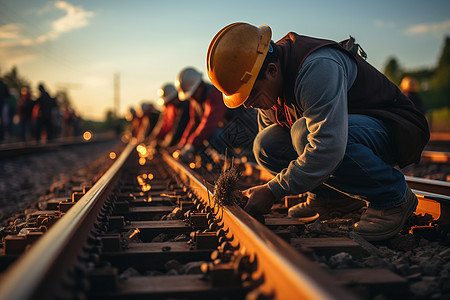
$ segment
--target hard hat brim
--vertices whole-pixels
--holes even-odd
[[[235,93],[231,95],[229,95],[223,94],[223,100],[225,105],[229,108],[236,108],[243,104],[248,98],[253,87],[254,83],[256,80],[256,76],[254,76],[251,80],[244,85]]]

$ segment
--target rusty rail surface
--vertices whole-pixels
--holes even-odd
[[[54,285],[61,280],[67,270],[76,260],[80,249],[84,243],[96,219],[105,197],[112,187],[125,163],[135,147],[136,143],[129,143],[117,160],[111,167],[79,201],[33,245],[29,252],[22,256],[5,272],[0,283],[0,300],[49,299],[53,298],[55,291]]]
[[[272,296],[276,299],[356,299],[353,295],[342,289],[331,276],[314,263],[295,250],[287,243],[267,228],[246,213],[238,206],[224,206],[220,212],[222,228],[228,232],[226,237],[232,237],[235,247],[239,246],[240,251],[244,252],[252,258],[256,258],[258,268],[254,275],[259,278],[263,278],[263,282],[259,288],[264,294]],[[215,206],[211,191],[202,183],[202,179],[176,161],[168,153],[163,153],[163,159],[178,174],[185,185],[189,186],[201,201],[206,205]]]

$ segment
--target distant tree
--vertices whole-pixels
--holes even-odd
[[[60,105],[64,105],[68,107],[68,108],[72,108],[71,103],[71,102],[70,98],[66,89],[59,89],[61,90],[57,90],[56,93],[55,97],[57,98],[59,106]]]
[[[105,115],[105,123],[110,124],[112,124],[117,118],[116,114],[114,110],[108,109]]]
[[[422,97],[427,108],[433,109],[446,108],[444,107],[450,108],[450,39],[447,35],[444,42],[444,46],[437,65],[435,69],[429,72],[429,78],[425,81],[426,85],[421,94]]]
[[[437,68],[438,70],[441,68],[448,68],[450,65],[450,37],[448,36],[446,36],[444,45],[442,53],[439,60]]]
[[[402,78],[402,74],[403,72],[396,58],[392,57],[390,58],[389,58],[384,68],[383,72],[386,77],[394,83],[398,85],[400,84]]]
[[[105,120],[103,123],[103,127],[102,125],[103,130],[114,130],[118,135],[122,130],[122,128],[125,128],[128,122],[123,118],[119,118],[114,110],[108,109],[105,115]]]
[[[18,71],[16,66],[13,66],[10,71],[3,74],[3,78],[5,83],[11,88],[15,88],[19,93],[22,87],[26,87],[30,88],[31,86],[30,82],[25,78],[20,75]]]
[[[430,81],[430,88],[436,93],[436,97],[443,99],[438,103],[441,107],[445,106],[450,107],[450,36],[446,36],[445,43],[439,61],[433,76]]]

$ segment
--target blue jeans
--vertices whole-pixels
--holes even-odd
[[[378,209],[385,209],[401,205],[406,201],[406,194],[407,186],[403,173],[392,167],[395,163],[393,155],[392,143],[388,128],[385,123],[375,118],[363,115],[348,115],[348,137],[346,150],[342,162],[322,185],[309,192],[311,198],[325,198],[338,197],[344,194],[369,202],[369,206]],[[299,155],[294,149],[303,150],[306,142],[299,139],[300,133],[294,123],[290,131],[278,125],[272,125],[259,132],[255,139],[253,148],[256,162],[273,174],[276,174],[288,166],[291,161],[297,159]]]

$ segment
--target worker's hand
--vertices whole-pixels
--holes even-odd
[[[250,215],[255,216],[268,213],[272,206],[275,201],[275,197],[270,190],[267,184],[261,185],[250,188],[246,190],[242,191],[242,195],[248,197],[248,201],[244,208]]]

